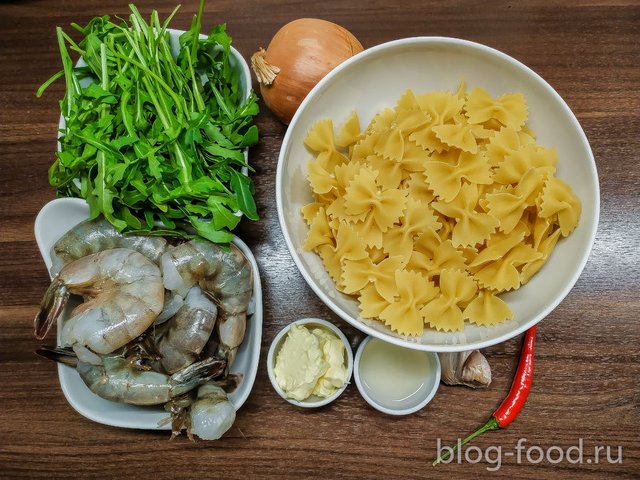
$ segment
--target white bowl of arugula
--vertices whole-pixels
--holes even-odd
[[[89,205],[91,218],[103,214],[119,231],[185,237],[197,234],[219,244],[232,240],[231,233],[243,215],[252,220],[258,220],[249,171],[247,148],[258,142],[258,131],[252,120],[258,112],[257,98],[252,90],[248,64],[233,46],[223,24],[214,27],[208,36],[200,33],[203,5],[203,1],[187,32],[167,28],[177,8],[162,24],[155,10],[147,23],[132,4],[128,23],[110,20],[108,16],[94,18],[84,27],[72,24],[84,37],[77,44],[58,26],[57,36],[64,68],[44,83],[38,92],[38,96],[55,80],[64,76],[67,89],[61,105],[60,131],[55,161],[49,170],[49,183],[57,189],[58,196],[83,197]],[[74,67],[69,51],[80,53],[80,59]]]

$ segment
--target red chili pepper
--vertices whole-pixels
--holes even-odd
[[[534,356],[534,349],[536,326],[533,326],[526,332],[516,373],[510,390],[508,395],[489,420],[480,428],[457,444],[452,447],[434,461],[432,465],[434,466],[446,459],[456,451],[460,447],[485,432],[504,428],[513,421],[517,417],[524,405],[530,391],[533,378]]]

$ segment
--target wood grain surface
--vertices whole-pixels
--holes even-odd
[[[250,151],[261,219],[258,223],[243,221],[238,232],[256,254],[264,287],[265,318],[260,366],[253,392],[226,437],[218,442],[190,442],[184,437],[169,441],[166,432],[124,430],[96,424],[80,416],[64,401],[54,365],[35,356],[32,319],[49,280],[31,230],[38,210],[55,195],[46,178],[53,157],[63,84],[57,83],[39,100],[33,95],[38,86],[61,66],[53,27],[86,22],[95,14],[127,14],[126,0],[58,0],[0,2],[0,478],[260,478],[528,478],[640,478],[640,329],[639,310],[640,212],[639,206],[640,96],[640,4],[636,1],[579,1],[489,2],[388,0],[307,2],[303,0],[208,1],[203,26],[226,22],[236,48],[247,58],[289,20],[305,16],[326,18],[346,26],[368,47],[397,38],[421,35],[440,35],[464,38],[492,46],[520,60],[544,77],[568,103],[581,123],[592,146],[600,176],[602,211],[595,247],[582,276],[570,294],[539,326],[534,385],[524,412],[508,429],[475,440],[475,446],[502,448],[503,462],[453,463],[431,468],[438,438],[448,444],[483,423],[509,390],[521,339],[487,349],[495,382],[485,391],[442,386],[430,406],[411,416],[394,419],[369,408],[352,384],[337,402],[319,411],[302,411],[281,400],[271,387],[265,369],[266,350],[277,331],[294,319],[312,315],[327,318],[342,327],[355,347],[363,336],[331,313],[304,282],[287,251],[277,220],[274,192],[276,161],[285,129],[264,107],[257,120],[262,142]],[[520,438],[526,447],[569,447],[583,441],[584,455],[582,464],[517,461],[513,453]],[[595,446],[610,446],[614,459],[621,446],[621,463],[592,462]],[[145,14],[155,7],[166,17],[176,0],[140,1],[136,3]],[[198,2],[190,0],[172,22],[175,28],[187,28]]]

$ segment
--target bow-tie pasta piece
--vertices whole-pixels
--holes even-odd
[[[535,143],[534,138],[528,134],[508,127],[503,127],[491,137],[486,147],[486,150],[489,162],[492,166],[497,166],[508,156],[518,151],[521,147]]]
[[[407,196],[425,204],[430,204],[436,197],[430,186],[430,184],[423,172],[417,172],[409,175],[409,178],[404,183],[403,188],[409,190]]]
[[[432,256],[416,248],[413,253],[407,267],[415,269],[425,274],[429,279],[439,276],[443,270],[448,269],[463,271],[467,270],[466,260],[463,254],[453,246],[449,239],[436,247],[433,252]]]
[[[334,235],[329,223],[324,207],[319,207],[310,224],[310,228],[303,247],[306,251],[311,251],[322,245],[333,245],[334,241]],[[314,206],[318,204],[310,204]]]
[[[308,162],[308,179],[314,193],[322,195],[330,192],[337,186],[336,183],[335,176],[332,172],[328,171],[322,163],[316,159]]]
[[[485,263],[479,270],[474,273],[474,277],[482,287],[491,289],[500,292],[516,289],[520,286],[521,282],[520,272],[517,268],[542,258],[542,254],[529,245],[525,244],[519,244],[513,248],[503,257],[497,260]]]
[[[366,163],[369,156],[374,154],[374,146],[377,140],[377,135],[367,130],[356,143],[350,148],[350,158],[351,162],[358,162],[363,164]]]
[[[448,217],[457,219],[454,229],[453,227],[451,238],[454,246],[473,246],[479,243],[483,243],[495,230],[499,225],[499,220],[490,214],[479,212],[475,210],[479,196],[477,186],[472,184],[466,184],[462,186],[458,195],[452,202],[444,202],[440,201],[432,203],[433,208],[444,215]]]
[[[400,129],[396,127],[388,131],[378,133],[376,142],[374,145],[374,152],[380,156],[387,160],[398,162],[401,160],[404,154],[404,138]]]
[[[338,146],[343,148],[347,148],[356,143],[359,139],[361,134],[359,118],[356,112],[352,110],[352,112],[347,120],[341,128],[335,141]]]
[[[469,264],[471,271],[477,270],[478,267],[488,262],[498,260],[504,256],[519,244],[523,243],[526,233],[522,227],[512,231],[509,235],[499,232],[492,235],[487,241],[483,249],[475,255],[474,259]]]
[[[535,168],[537,172],[545,178],[554,175],[558,159],[555,148],[550,149],[542,148],[535,144],[528,144],[521,147],[516,151],[506,157],[498,166],[495,171],[493,178],[496,182],[505,185],[518,183],[522,178],[531,168]]]
[[[553,177],[547,180],[542,193],[540,215],[543,218],[548,218],[556,214],[562,235],[566,237],[576,228],[581,212],[581,202],[575,195],[569,185],[559,178]]]
[[[372,247],[366,246],[365,248],[368,254],[369,254],[369,258],[375,263],[379,263],[388,257],[387,256],[387,255],[382,248],[383,247]]]
[[[314,152],[320,153],[335,150],[334,136],[333,123],[331,119],[323,119],[314,124],[307,134],[304,140],[305,145]]]
[[[433,126],[422,128],[411,133],[408,137],[409,140],[426,151],[433,153],[441,153],[447,150],[448,146],[440,140],[433,129]]]
[[[478,152],[478,146],[470,125],[461,123],[455,123],[453,124],[435,125],[432,129],[438,139],[444,144],[450,147],[454,147],[466,152],[474,154]]]
[[[434,230],[428,230],[419,236],[418,236],[414,242],[414,248],[407,268],[417,269],[421,269],[433,259],[436,251],[442,242],[442,240],[438,232]]]
[[[399,129],[405,134],[409,134],[418,129],[427,126],[430,122],[432,120],[430,115],[422,111],[413,92],[409,89],[407,89],[397,102],[396,109],[396,117],[395,121]]]
[[[521,284],[526,284],[542,267],[546,262],[554,249],[559,238],[560,238],[561,230],[556,230],[541,242],[537,249],[538,253],[541,255],[538,259],[530,261],[523,266],[521,272]]]
[[[359,302],[360,314],[362,318],[373,319],[378,319],[380,315],[390,303],[383,297],[378,292],[374,285],[368,285],[360,291],[358,298]]]
[[[364,221],[366,217],[366,212],[356,215],[347,214],[345,204],[345,200],[344,196],[340,196],[332,201],[326,209],[327,213],[332,220],[341,221],[345,221],[354,224]]]
[[[394,257],[387,257],[379,263],[375,264],[369,257],[361,260],[345,260],[342,275],[343,284],[345,293],[353,294],[363,289],[370,283],[374,285],[379,294],[388,301],[392,301],[396,293],[395,277],[395,273],[403,267],[404,263],[404,259],[398,255]]]
[[[378,154],[374,154],[367,157],[367,162],[372,169],[378,172],[377,180],[381,187],[385,189],[396,189],[400,187],[403,176],[402,166],[400,162],[386,158]]]
[[[404,154],[400,163],[401,163],[403,171],[407,173],[406,177],[408,177],[411,173],[424,171],[426,163],[430,158],[429,153],[421,147],[407,138],[404,139]]]
[[[350,225],[346,222],[340,222],[335,237],[335,246],[332,244],[324,244],[320,245],[316,248],[329,274],[334,281],[338,290],[343,291],[345,287],[342,282],[343,266],[343,262],[347,260],[360,260],[366,258],[368,255],[361,240]]]
[[[480,124],[489,122],[494,119],[504,126],[520,130],[527,120],[528,114],[528,109],[523,95],[519,93],[504,95],[494,100],[491,97],[486,91],[480,88],[475,88],[468,96],[465,105],[466,113],[470,123],[475,124]]]
[[[358,236],[350,224],[346,222],[340,222],[336,235],[336,240],[335,253],[340,259],[349,260],[361,260],[367,258],[368,254],[365,249],[362,241]]]
[[[390,229],[383,235],[383,249],[390,255],[398,255],[408,260],[414,247],[414,239],[426,232],[437,230],[441,227],[437,217],[428,204],[424,204],[412,199],[408,199],[406,205],[406,209],[403,216],[400,220],[400,225]]]
[[[372,133],[382,133],[387,132],[392,129],[396,116],[395,111],[389,108],[386,108],[381,112],[374,116],[374,117],[367,128],[365,132]]]
[[[312,203],[305,205],[301,210],[303,217],[308,225],[311,226],[314,219],[321,208],[324,208],[325,203],[316,202],[312,202]]]
[[[427,323],[433,328],[443,331],[461,331],[464,327],[464,322],[463,315],[460,305],[466,303],[473,298],[477,291],[477,286],[472,277],[465,272],[447,269],[442,271],[440,276],[439,287],[440,293],[432,300],[423,307],[420,311],[425,323]]]
[[[463,311],[463,317],[472,323],[483,326],[491,326],[513,318],[513,313],[506,303],[492,292],[488,290],[479,290],[478,294]]]
[[[535,205],[537,197],[541,194],[544,179],[535,168],[530,168],[515,187],[509,186],[503,191],[486,195],[488,213],[499,220],[500,224],[500,230],[508,234],[514,229],[522,217],[526,208]]]
[[[364,166],[346,188],[345,199],[345,211],[351,215],[358,215],[364,213],[370,218],[380,232],[384,233],[400,218],[405,208],[406,202],[405,193],[399,189],[381,189],[377,182],[378,172]]]
[[[457,95],[446,91],[434,91],[417,96],[416,100],[421,110],[427,114],[432,118],[432,125],[440,125],[451,122],[457,114],[461,112],[464,106],[464,100]]]
[[[418,273],[404,270],[397,270],[395,275],[397,294],[394,300],[379,315],[386,325],[395,331],[402,335],[422,335],[424,328],[424,324],[422,316],[420,312],[421,307],[437,295],[437,289],[434,284]]]
[[[448,160],[434,160],[426,162],[424,172],[432,189],[438,198],[447,202],[451,202],[458,194],[462,185],[462,180],[464,179],[473,184],[484,185],[488,185],[492,183],[492,174],[490,166],[484,153],[473,154],[465,152],[460,152],[457,161],[452,165]]]

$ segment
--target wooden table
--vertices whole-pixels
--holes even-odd
[[[276,160],[285,129],[264,107],[258,119],[262,142],[251,151],[261,222],[243,222],[238,233],[256,253],[264,286],[265,319],[260,366],[253,392],[225,439],[214,443],[188,441],[184,436],[170,442],[167,433],[110,428],[84,419],[71,408],[60,391],[55,365],[35,356],[32,318],[49,280],[34,240],[32,226],[37,211],[55,195],[47,182],[47,169],[53,158],[62,86],[59,82],[38,101],[34,90],[61,65],[53,27],[85,22],[97,14],[127,14],[126,1],[65,0],[61,1],[15,1],[0,3],[0,478],[47,478],[67,476],[86,478],[252,478],[256,477],[451,478],[490,476],[497,478],[638,478],[640,474],[639,262],[640,244],[639,174],[640,128],[640,5],[635,1],[429,2],[408,0],[387,2],[223,1],[208,1],[204,27],[226,20],[235,45],[247,58],[258,47],[266,45],[279,26],[299,16],[325,17],[346,26],[368,47],[400,37],[438,35],[466,38],[497,48],[530,66],[547,80],[573,109],[591,142],[600,175],[602,215],[593,253],[578,283],[557,309],[538,328],[535,383],[525,409],[510,429],[479,438],[474,444],[489,451],[490,460],[430,467],[439,438],[447,444],[484,422],[508,391],[520,345],[519,338],[490,348],[486,352],[493,369],[494,383],[485,391],[442,386],[429,407],[406,418],[390,418],[368,407],[353,384],[333,406],[317,411],[302,411],[281,400],[269,385],[264,360],[270,342],[278,330],[299,317],[320,316],[339,323],[356,347],[363,335],[337,318],[316,298],[297,270],[285,246],[277,219],[274,192]],[[566,449],[583,441],[583,463],[528,463],[525,452],[534,460],[551,446]],[[155,8],[165,17],[175,5],[173,0],[137,1],[144,14]],[[187,28],[197,5],[190,0],[172,22],[175,28]],[[614,460],[622,447],[622,462],[607,464],[604,449],[598,466],[592,462],[596,446],[609,446]],[[519,438],[524,448],[520,464],[513,454]],[[497,469],[497,447],[504,453]],[[552,462],[559,450],[551,448]],[[478,451],[468,452],[473,461]]]

